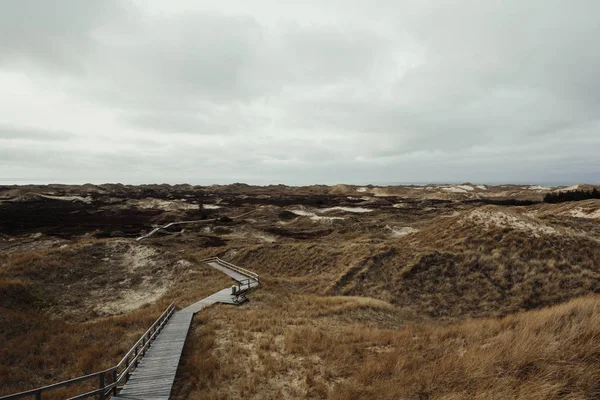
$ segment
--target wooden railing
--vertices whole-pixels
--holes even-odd
[[[157,232],[161,230],[166,229],[172,226],[184,224],[198,224],[203,223],[214,222],[219,220],[217,217],[212,219],[185,221],[173,222],[160,226],[156,227],[148,233],[137,238],[136,241],[140,241],[149,237],[153,235]],[[249,212],[229,218],[232,220],[238,219],[256,212],[259,210],[254,210]]]
[[[252,279],[259,283],[259,276],[255,273],[231,263],[221,259],[217,257],[213,257],[206,259],[200,261],[202,262],[215,262],[235,271]]]
[[[148,233],[137,238],[136,241],[139,241],[147,238],[153,235],[157,232],[161,230],[166,229],[172,226],[186,224],[194,224],[207,223],[216,221],[216,219],[207,219],[205,220],[183,221],[177,222],[173,222],[160,226],[157,227]]]
[[[57,389],[88,381],[96,380],[99,388],[69,398],[68,400],[74,400],[83,399],[94,396],[98,396],[100,400],[105,400],[116,394],[119,387],[125,384],[147,350],[166,324],[175,311],[173,302],[124,356],[116,366],[99,372],[65,381],[35,389],[11,395],[0,397],[0,400],[11,400],[31,397],[37,400],[41,400],[43,393]]]

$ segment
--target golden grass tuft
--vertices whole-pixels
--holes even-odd
[[[329,399],[467,399],[591,399],[600,397],[600,362],[600,296],[592,295],[548,308],[497,318],[469,320],[451,324],[428,323],[410,324],[391,329],[336,319],[337,302],[326,298],[307,301],[305,296],[279,302],[267,295],[261,296],[254,303],[241,309],[221,307],[208,310],[203,317],[206,324],[195,326],[193,340],[185,354],[190,357],[191,346],[200,346],[202,353],[211,363],[209,376],[200,361],[193,366],[186,365],[177,380],[175,390],[179,398],[199,399],[246,398],[252,399],[293,398]],[[188,374],[203,376],[200,386],[190,388]],[[333,312],[322,312],[328,308]]]

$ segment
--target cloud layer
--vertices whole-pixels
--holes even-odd
[[[460,1],[335,1],[295,4],[261,0],[246,5],[231,1],[104,1],[100,2],[13,0],[0,3],[0,176],[1,182],[161,182],[216,183],[242,181],[253,183],[283,182],[288,184],[445,181],[508,182],[599,182],[600,52],[595,51],[600,28],[596,21],[600,4],[590,1],[573,2],[530,0],[502,2]]]

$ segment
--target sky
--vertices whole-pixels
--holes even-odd
[[[468,0],[342,0],[297,1],[161,0],[0,0],[0,184],[27,183],[179,183],[202,184],[242,182],[254,184],[283,183],[293,185],[351,183],[449,182],[500,183],[600,183],[600,54],[598,50],[600,2],[593,0]]]

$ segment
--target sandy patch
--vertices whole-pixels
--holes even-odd
[[[481,190],[488,190],[488,188],[484,185],[478,185],[475,187]]]
[[[556,235],[560,233],[557,230],[550,226],[546,225],[534,220],[502,212],[498,212],[479,210],[475,210],[466,216],[463,221],[470,223],[474,222],[485,227],[486,229],[495,228],[509,228],[529,233],[536,237],[543,235]]]
[[[356,189],[357,192],[364,193],[368,191],[368,188],[364,187],[360,187]]]
[[[86,306],[97,311],[101,315],[113,315],[132,311],[146,304],[154,302],[164,295],[173,282],[173,271],[177,270],[181,271],[190,269],[193,265],[190,261],[180,259],[176,261],[169,261],[161,251],[150,246],[140,245],[128,240],[114,240],[110,242],[90,244],[96,256],[96,268],[99,273],[98,280],[87,292],[85,301]],[[106,284],[106,280],[110,280],[111,284]]]
[[[254,237],[255,237],[260,240],[267,243],[273,243],[277,240],[275,236],[273,236],[265,234],[258,233],[254,233]]]
[[[551,190],[551,188],[550,187],[546,187],[539,185],[533,185],[535,186],[530,186],[526,189],[530,190],[534,190],[538,191],[545,190]]]
[[[578,184],[570,186],[559,188],[553,191],[555,192],[566,191],[570,191],[579,189],[580,185]]]
[[[321,214],[333,211],[339,211],[355,213],[364,213],[373,211],[367,208],[359,207],[339,207],[334,207],[322,209],[314,209],[308,210],[304,208],[294,209],[289,211],[299,216],[304,216],[309,218],[314,221],[320,221],[343,220],[343,217],[332,217],[320,215]]]
[[[58,196],[44,195],[40,194],[40,197],[50,199],[68,201],[80,201],[84,203],[89,204],[92,202],[92,198],[89,196],[85,197],[79,196]]]
[[[159,254],[154,248],[141,245],[132,245],[129,242],[116,240],[118,241],[112,241],[107,243],[107,247],[115,249],[119,246],[130,246],[122,255],[122,262],[129,272],[132,272],[140,268],[144,268],[152,265],[155,257],[159,256]]]
[[[212,210],[216,209],[220,209],[221,207],[221,206],[213,204],[204,204],[202,205],[203,209],[212,209]]]
[[[299,216],[304,216],[308,217],[312,220],[316,221],[327,220],[342,220],[345,218],[341,217],[326,217],[317,215],[315,212],[308,211],[306,210],[298,209],[296,210],[288,210],[291,212]]]
[[[289,211],[299,216],[306,216],[310,217],[315,216],[317,215],[313,212],[308,211],[300,209],[295,209],[297,210],[291,210]]]
[[[133,200],[129,203],[141,209],[157,209],[167,211],[197,210],[201,207],[197,204],[191,204],[181,200],[175,200],[171,201],[152,198],[147,198],[140,200]]]
[[[473,187],[469,185],[458,185],[457,188],[462,189],[468,191],[473,191],[475,190],[474,187]]]
[[[372,191],[373,194],[377,197],[392,197],[397,195],[380,188],[374,188]]]
[[[193,263],[187,260],[181,259],[182,260],[178,260],[175,264],[178,269],[184,269],[191,270],[194,265]]]
[[[457,186],[453,186],[449,187],[445,187],[441,188],[441,190],[446,192],[453,193],[468,193],[468,190],[461,188]]]
[[[567,215],[578,218],[593,219],[600,219],[600,209],[592,210],[585,210],[581,207],[577,207],[565,213],[563,213],[563,215]]]
[[[389,226],[386,226],[387,229],[391,230],[392,236],[393,237],[402,237],[419,231],[417,229],[410,227],[393,228]]]
[[[133,271],[139,268],[143,268],[148,266],[153,263],[153,259],[157,254],[156,250],[150,247],[141,246],[137,246],[129,249],[129,251],[124,254],[124,259],[127,264],[128,268]]]
[[[326,213],[326,212],[335,211],[341,211],[355,213],[363,213],[370,212],[373,210],[361,207],[346,207],[338,206],[336,207],[327,208],[319,210],[319,212]]]
[[[155,301],[161,297],[168,289],[168,285],[163,286],[133,290],[131,289],[125,289],[119,292],[119,297],[112,300],[105,301],[101,304],[97,304],[95,308],[98,312],[111,315],[123,313],[135,310],[144,305]]]

